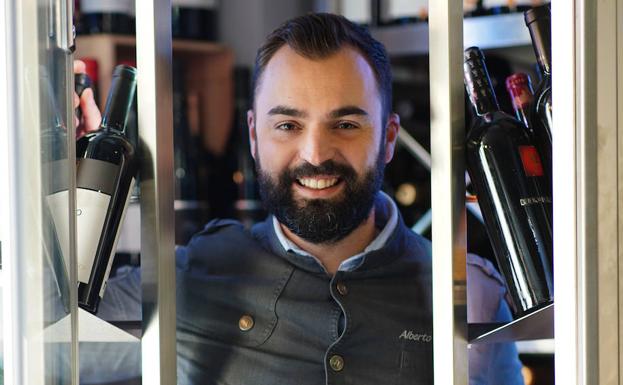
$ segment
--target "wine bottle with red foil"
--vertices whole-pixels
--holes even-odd
[[[545,169],[551,174],[552,168],[552,132],[553,127],[552,108],[551,71],[551,17],[549,5],[545,5],[528,10],[524,14],[525,22],[530,32],[533,46],[541,76],[541,79],[534,94],[534,98],[530,108],[530,128],[537,142],[537,146],[541,153]]]
[[[98,305],[103,294],[112,264],[119,233],[137,171],[137,161],[135,147],[126,139],[125,130],[128,115],[136,90],[136,69],[130,66],[120,65],[115,67],[100,129],[79,139],[77,143],[77,189],[76,196],[77,218],[77,250],[79,287],[78,292],[78,300],[80,307],[93,313],[97,312]]]
[[[553,301],[552,214],[552,201],[547,188],[548,177],[542,165],[539,154],[532,137],[520,122],[500,110],[489,77],[482,52],[475,46],[464,51],[464,72],[466,88],[476,116],[467,137],[466,150],[468,171],[477,195],[489,237],[500,269],[506,281],[516,315],[522,315]]]
[[[533,91],[530,78],[526,73],[516,73],[506,77],[506,87],[511,99],[516,118],[521,122],[529,129],[529,108],[533,99]]]

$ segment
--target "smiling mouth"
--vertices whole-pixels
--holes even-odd
[[[312,189],[316,190],[320,190],[335,186],[339,182],[339,178],[334,177],[332,178],[297,178],[297,182],[302,186]]]

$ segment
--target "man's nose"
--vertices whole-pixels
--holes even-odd
[[[328,160],[333,158],[335,154],[335,146],[330,137],[330,133],[323,129],[317,128],[312,128],[307,130],[302,140],[300,152],[300,157],[304,160],[313,165],[317,166]]]

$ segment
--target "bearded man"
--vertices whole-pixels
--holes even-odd
[[[392,95],[390,63],[383,45],[372,38],[365,29],[338,15],[312,14],[289,20],[273,32],[258,51],[253,80],[254,102],[248,114],[249,138],[258,176],[261,197],[270,216],[248,230],[234,220],[213,220],[186,245],[177,249],[177,316],[178,384],[316,385],[321,384],[433,384],[431,243],[406,227],[393,201],[380,190],[385,166],[392,158],[399,128],[399,117],[391,111]],[[475,363],[471,384],[522,384],[515,348],[508,350],[484,350]],[[99,314],[114,314],[116,304],[125,295],[119,287],[137,274],[122,275],[110,281]],[[502,297],[503,289],[485,263],[478,273],[493,288],[491,298],[481,301],[495,311],[509,312]]]

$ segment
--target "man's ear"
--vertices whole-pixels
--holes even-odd
[[[398,137],[398,133],[400,128],[400,119],[397,113],[390,113],[387,124],[385,128],[385,164],[389,163],[392,159],[394,154],[395,146]]]
[[[253,110],[249,109],[247,112],[247,120],[249,137],[250,149],[251,155],[255,161],[257,154],[256,155],[257,142],[256,144],[257,138],[257,134],[255,124],[255,118]]]

